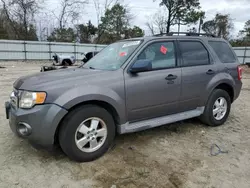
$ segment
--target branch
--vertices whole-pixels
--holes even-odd
[[[97,19],[97,23],[99,26],[100,20],[100,13],[101,15],[100,8],[100,4],[99,0],[92,0],[94,1],[94,5],[96,10]]]
[[[105,11],[109,8],[112,3],[114,2],[114,6],[115,5],[119,3],[119,0],[105,0]]]
[[[16,33],[17,29],[15,26],[15,25],[13,21],[10,17],[10,15],[7,8],[6,4],[7,3],[3,0],[0,1],[3,3],[3,9],[8,21],[9,21],[12,28],[16,36],[17,35],[19,38],[19,34]]]
[[[148,22],[147,21],[145,25],[147,26],[153,36],[155,34],[154,31],[154,27],[152,23],[151,24]]]
[[[87,0],[77,0],[79,1],[71,0],[61,0],[61,10],[60,15],[58,19],[59,21],[59,26],[61,30],[67,22],[68,18],[69,17],[73,15],[73,13],[80,13],[75,11],[77,10],[74,10],[80,7],[79,6],[87,3]],[[65,17],[66,15],[66,19]]]

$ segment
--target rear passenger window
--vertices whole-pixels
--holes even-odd
[[[222,63],[233,63],[237,60],[236,59],[231,49],[227,43],[219,41],[209,41],[209,44],[213,49]]]
[[[209,53],[208,52],[202,43],[197,41],[180,41],[180,49],[182,54],[183,60],[183,66],[190,66],[205,65],[210,63],[209,57]]]

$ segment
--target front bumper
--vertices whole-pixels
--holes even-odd
[[[49,149],[54,147],[54,140],[57,128],[59,124],[63,117],[67,114],[67,110],[64,109],[54,104],[38,105],[31,109],[26,110],[26,109],[15,108],[9,101],[5,103],[6,114],[6,118],[9,119],[9,124],[12,131],[19,136],[23,138],[27,139],[34,145]],[[18,133],[17,129],[20,123],[24,123],[29,125],[31,129],[31,133],[27,136],[23,136]]]

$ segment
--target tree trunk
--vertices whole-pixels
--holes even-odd
[[[201,31],[202,19],[203,18],[200,18],[199,25],[198,33],[202,32]]]
[[[23,19],[24,23],[25,34],[25,38],[23,39],[27,40],[28,38],[28,30],[27,17],[27,12],[25,8],[24,11],[24,21]]]
[[[168,22],[167,27],[167,33],[171,32],[170,31],[170,24]]]
[[[180,33],[180,29],[181,23],[179,18],[178,23],[178,36]]]
[[[168,17],[167,25],[167,29],[166,30],[168,34],[170,31],[171,22],[169,18]]]
[[[167,27],[166,32],[169,33],[170,32],[171,20],[172,15],[170,15],[171,9],[168,10],[168,14]]]

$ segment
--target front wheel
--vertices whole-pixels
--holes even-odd
[[[71,159],[80,162],[85,162],[92,161],[100,157],[108,150],[114,139],[115,135],[115,126],[114,121],[110,113],[106,110],[98,106],[91,105],[87,105],[75,109],[70,112],[64,120],[62,124],[61,128],[59,132],[59,142],[62,149]]]
[[[215,89],[217,90],[214,90],[209,98],[203,114],[200,119],[202,120],[202,122],[210,126],[219,126],[225,123],[228,118],[231,108],[231,100],[229,95],[226,91],[219,89]]]

